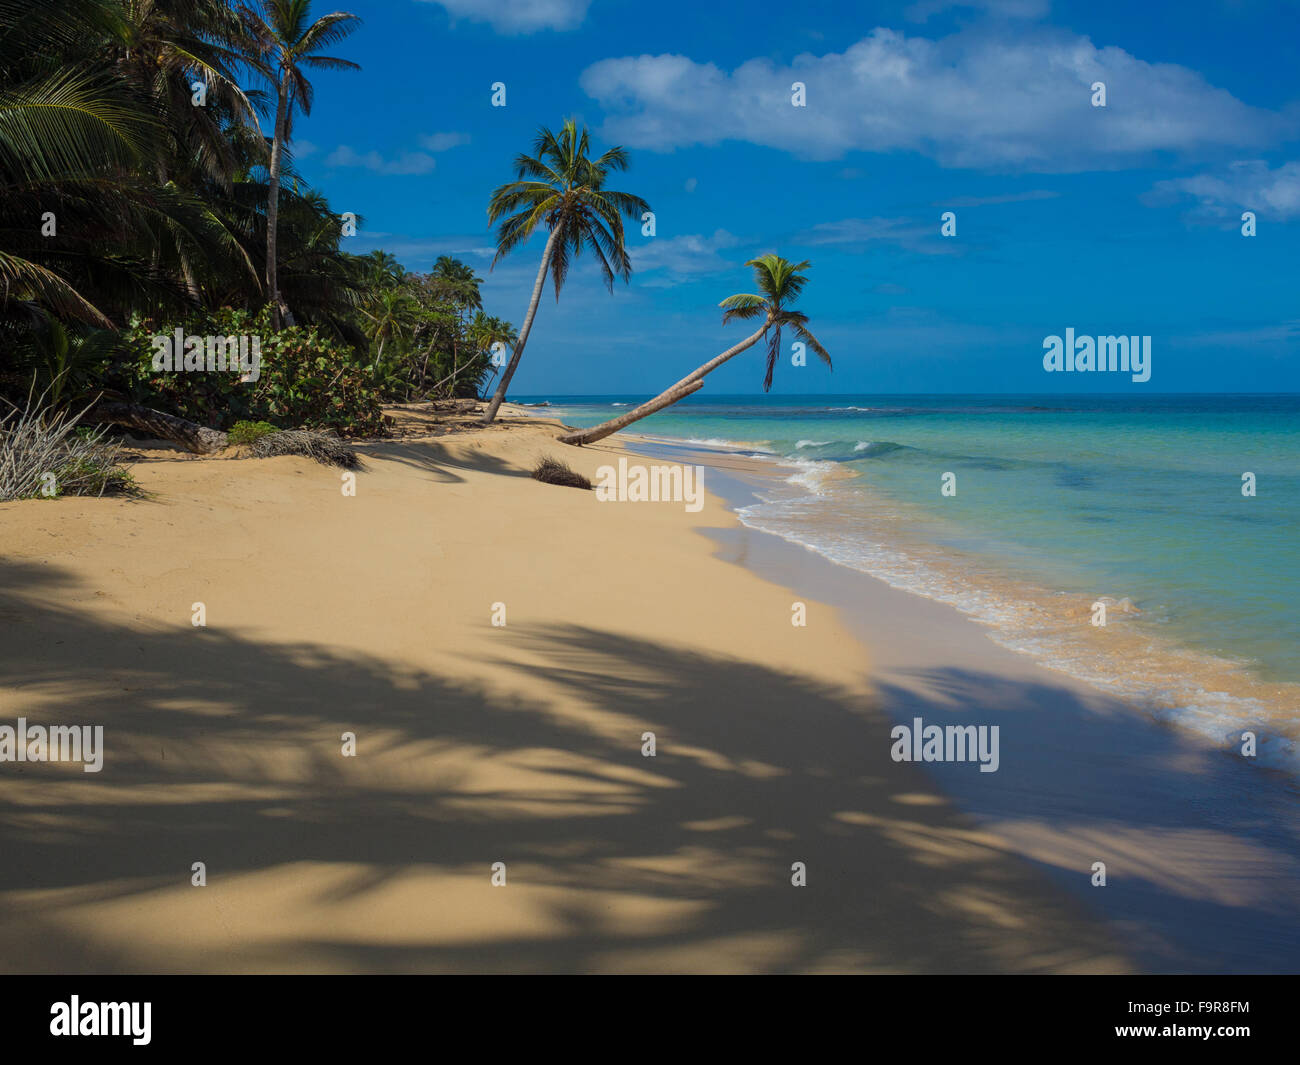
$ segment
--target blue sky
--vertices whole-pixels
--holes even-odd
[[[365,24],[333,52],[361,63],[362,73],[317,73],[314,113],[295,127],[297,165],[337,209],[364,216],[350,251],[391,250],[411,270],[427,270],[439,254],[453,254],[479,268],[487,311],[520,324],[544,243],[541,235],[488,272],[493,246],[485,205],[537,128],[573,115],[593,128],[598,147],[625,145],[633,165],[611,185],[642,195],[656,211],[656,237],[629,226],[633,279],[609,294],[588,262],[574,270],[558,304],[548,289],[511,394],[654,393],[740,338],[742,325],[721,327],[717,301],[752,287],[745,260],[767,251],[813,262],[801,304],[836,365],[778,366],[773,392],[1300,391],[1300,48],[1296,3],[1232,0],[1151,3],[1057,0],[908,0],[902,3],[561,0],[347,0]],[[1072,326],[1078,334],[1150,334],[1154,369],[1146,385],[1115,375],[1049,375],[1042,370],[1042,339]],[[754,348],[709,377],[708,393],[761,391],[762,353]],[[1258,236],[1241,236],[1241,212],[1256,212]],[[957,236],[940,236],[940,215],[956,212]],[[807,85],[807,107],[790,106],[792,82]],[[1091,106],[1093,82],[1106,83],[1107,107]],[[491,85],[505,82],[507,106],[491,107]]]

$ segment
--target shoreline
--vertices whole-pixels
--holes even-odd
[[[553,442],[553,429],[513,420],[494,431],[366,444],[356,498],[340,496],[337,471],[300,458],[196,460],[156,453],[134,469],[151,494],[144,500],[64,500],[7,506],[2,613],[10,626],[0,692],[10,717],[105,724],[103,772],[53,764],[0,767],[0,846],[25,860],[0,872],[0,967],[11,972],[795,972],[1127,972],[1135,968],[1120,940],[1082,905],[945,798],[919,767],[891,760],[888,723],[874,703],[869,649],[810,599],[816,629],[792,629],[788,590],[719,559],[704,530],[739,527],[713,494],[699,515],[673,505],[605,507],[587,493],[533,482],[526,473],[540,453],[559,454],[589,474],[604,458],[594,447],[576,455]],[[207,627],[191,626],[193,601],[206,600]],[[342,733],[356,734],[357,756],[341,755]],[[506,627],[490,624],[495,602],[509,609]],[[792,886],[794,862],[804,862],[808,887]],[[205,862],[206,886],[191,885],[193,862]],[[492,886],[494,862],[508,867],[506,887]],[[645,732],[656,733],[656,757],[642,755]]]
[[[1116,930],[1144,972],[1300,972],[1300,906],[1285,886],[1300,876],[1300,817],[1294,805],[1294,780],[1282,770],[1250,766],[1187,730],[1152,718],[1139,706],[995,641],[987,626],[954,606],[893,585],[867,572],[835,563],[810,547],[738,521],[734,528],[708,531],[722,558],[828,605],[873,655],[872,679],[882,708],[894,723],[968,721],[999,724],[1002,730],[1002,766],[995,774],[973,773],[971,765],[926,764],[935,785],[1021,857],[1033,862]],[[773,474],[736,455],[707,482],[733,513],[748,504]],[[642,439],[633,445],[649,454],[672,452],[675,460],[707,463],[712,451]],[[1110,881],[1105,889],[1093,887],[1088,873],[1094,861],[1105,861]]]
[[[915,596],[949,606],[978,623],[995,643],[1028,657],[1041,666],[1070,677],[1227,750],[1239,749],[1244,729],[1256,734],[1258,749],[1251,762],[1263,771],[1284,773],[1294,786],[1300,783],[1300,683],[1267,678],[1252,662],[1240,661],[1165,631],[1121,594],[1100,596],[1111,612],[1109,632],[1086,624],[1098,596],[1050,587],[1031,577],[1015,576],[1004,561],[947,543],[955,537],[925,539],[913,526],[927,521],[898,510],[899,502],[874,490],[863,474],[824,460],[798,460],[740,441],[676,439],[658,434],[635,437],[648,452],[700,463],[740,475],[751,491],[732,494],[729,504],[744,525],[813,551],[834,565],[873,577]],[[819,523],[819,509],[800,513],[803,504],[815,499],[826,507],[843,509],[848,496],[852,506],[869,501],[870,529],[849,531],[843,519]],[[863,558],[864,541],[872,546]]]

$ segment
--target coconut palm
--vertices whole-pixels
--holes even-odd
[[[165,183],[178,162],[189,161],[227,188],[237,167],[227,119],[254,126],[257,118],[252,103],[236,81],[235,69],[243,62],[241,54],[254,45],[244,25],[224,0],[119,0],[120,16],[109,21],[111,63],[125,80],[153,102],[175,144],[170,158],[159,165],[159,179]],[[215,98],[200,107],[192,105],[193,82],[200,77]]]
[[[436,260],[431,276],[452,301],[473,309],[481,309],[481,297],[479,291],[482,279],[476,276],[472,267],[454,257],[443,255]]]
[[[477,387],[487,369],[489,353],[498,342],[506,349],[512,349],[518,338],[518,333],[508,321],[478,311],[465,329],[465,335],[473,349],[473,356],[464,363],[459,362],[458,348],[453,346],[452,372],[440,380],[427,391],[435,395],[440,388],[453,382],[468,370],[470,375],[462,379],[461,386],[465,388],[474,386],[473,394],[477,394]],[[449,391],[454,395],[457,386],[453,384]]]
[[[495,190],[488,207],[489,224],[500,223],[497,233],[497,250],[492,266],[529,239],[540,224],[546,226],[548,236],[526,314],[511,359],[495,391],[484,418],[485,425],[493,422],[527,344],[548,271],[553,281],[557,302],[572,260],[586,247],[592,252],[611,292],[616,276],[628,280],[632,267],[624,243],[622,216],[639,219],[650,207],[641,197],[604,188],[610,172],[627,170],[629,158],[622,147],[614,147],[592,160],[588,132],[572,119],[567,119],[558,134],[544,127],[538,132],[531,155],[522,154],[515,159],[516,180]]]
[[[382,362],[385,345],[388,340],[400,340],[406,331],[408,322],[416,306],[409,294],[399,286],[376,291],[370,303],[359,310],[368,323],[367,331],[370,339],[378,345],[372,368],[377,372]]]
[[[745,263],[753,268],[758,293],[742,293],[728,297],[718,305],[724,309],[723,321],[762,319],[762,325],[752,334],[703,365],[651,400],[618,417],[591,428],[560,436],[560,441],[581,445],[602,439],[700,389],[706,374],[766,338],[766,365],[763,387],[765,392],[770,390],[776,365],[781,353],[783,328],[787,327],[830,368],[831,356],[807,328],[808,318],[804,313],[790,309],[806,285],[807,279],[801,272],[810,265],[808,260],[793,264],[776,254],[767,254]]]
[[[304,70],[359,70],[361,66],[348,60],[318,54],[319,49],[342,41],[356,29],[362,20],[354,14],[335,11],[310,22],[311,0],[262,0],[259,10],[244,5],[240,8],[249,32],[257,39],[257,49],[245,59],[273,83],[278,98],[268,171],[266,288],[277,328],[283,321],[292,324],[292,315],[282,299],[277,280],[277,227],[281,172],[285,147],[291,139],[294,110],[310,115],[314,92]]]

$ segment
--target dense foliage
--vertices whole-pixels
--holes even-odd
[[[299,169],[292,155],[293,114],[310,111],[312,73],[355,66],[332,54],[360,20],[334,12],[313,19],[310,0],[40,0],[0,0],[0,291],[0,396],[21,403],[33,388],[56,406],[82,405],[107,392],[216,427],[248,418],[362,434],[380,429],[379,400],[474,394],[489,375],[492,344],[512,342],[510,326],[482,315],[477,280],[466,265],[446,258],[427,274],[409,274],[385,253],[349,254],[343,219]],[[234,385],[211,374],[157,376],[142,359],[150,331],[169,335],[179,325],[188,333],[259,332],[265,369],[256,387]],[[267,290],[272,276],[280,298]]]

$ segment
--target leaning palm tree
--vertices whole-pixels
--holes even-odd
[[[295,109],[310,116],[314,90],[303,69],[360,69],[359,65],[348,60],[317,54],[320,48],[337,43],[351,34],[361,22],[358,15],[336,11],[309,22],[311,0],[261,0],[261,11],[242,5],[240,10],[250,33],[257,39],[257,50],[245,60],[274,84],[277,94],[276,115],[268,170],[266,287],[276,328],[284,322],[292,323],[292,316],[279,291],[277,275],[277,232],[279,192],[284,149],[291,136]]]
[[[492,266],[529,239],[540,223],[546,225],[548,235],[526,315],[510,361],[492,397],[483,422],[489,425],[495,418],[527,343],[548,270],[558,299],[572,259],[586,246],[594,255],[611,292],[617,275],[628,280],[632,267],[625,246],[621,215],[636,219],[650,209],[646,201],[634,195],[603,188],[611,171],[625,171],[630,163],[624,148],[614,147],[592,160],[587,129],[578,127],[575,119],[567,119],[558,134],[544,127],[538,132],[531,156],[522,154],[515,159],[516,180],[496,189],[488,206],[489,225],[502,220],[497,233],[497,251]]]
[[[808,318],[804,313],[789,309],[802,292],[808,278],[800,272],[810,265],[807,260],[794,264],[775,254],[767,254],[745,263],[753,269],[759,294],[745,293],[730,296],[718,305],[724,309],[723,325],[733,319],[748,320],[762,317],[762,326],[751,335],[706,363],[651,400],[618,417],[591,428],[559,436],[561,442],[583,445],[602,439],[700,389],[707,374],[766,337],[767,343],[766,369],[763,384],[764,392],[769,391],[782,346],[782,329],[786,326],[829,367],[831,356],[807,328]]]

